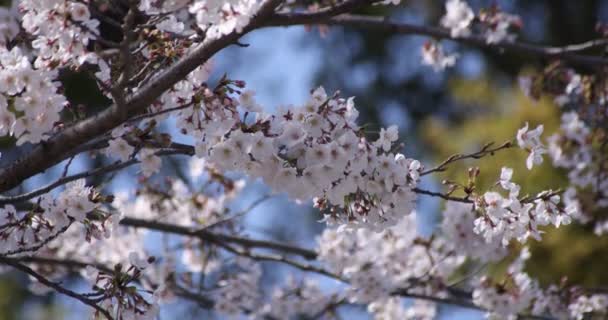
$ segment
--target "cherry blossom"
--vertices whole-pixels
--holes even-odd
[[[593,75],[555,62],[538,75],[524,77],[521,85],[531,99],[550,94],[561,117],[561,126],[544,139],[544,123],[531,130],[527,122],[516,134],[517,145],[528,153],[526,168],[542,164],[545,153],[568,178],[566,187],[530,193],[512,179],[520,176],[506,162],[490,187],[476,181],[481,168],[469,168],[467,181],[440,180],[444,186],[426,190],[427,181],[457,161],[478,159],[510,147],[513,143],[468,154],[457,154],[428,170],[399,139],[409,142],[412,133],[389,124],[372,133],[359,117],[356,99],[315,86],[301,103],[281,105],[273,112],[256,93],[259,88],[229,74],[214,76],[213,54],[237,42],[240,36],[259,28],[296,24],[331,25],[367,24],[434,37],[422,46],[422,63],[439,72],[454,65],[459,53],[446,53],[437,38],[493,49],[510,50],[579,63],[600,58],[574,48],[570,54],[554,54],[555,48],[518,43],[514,31],[523,27],[520,17],[492,7],[476,12],[463,0],[448,0],[438,28],[412,26],[353,14],[369,5],[399,5],[401,1],[320,1],[308,6],[296,1],[218,0],[138,0],[116,11],[95,1],[49,0],[21,0],[12,10],[0,9],[0,136],[19,148],[19,159],[0,169],[0,262],[3,272],[14,269],[28,275],[29,290],[42,296],[56,290],[92,307],[92,317],[114,319],[156,319],[164,305],[176,298],[189,298],[225,317],[260,319],[305,318],[332,319],[343,305],[360,304],[375,319],[433,319],[440,315],[442,301],[480,309],[487,318],[516,319],[522,316],[581,319],[606,316],[608,296],[566,282],[544,286],[525,271],[529,241],[543,241],[542,233],[574,223],[588,225],[600,236],[608,230],[607,219],[595,217],[597,209],[608,207],[605,126],[607,90],[600,68]],[[236,211],[247,183],[260,183],[292,202],[314,206],[324,228],[311,248],[250,235],[242,217],[252,210]],[[69,72],[89,77],[110,102],[94,110],[69,103],[60,76]],[[418,194],[442,199],[441,222],[430,232],[422,233],[418,225],[423,215],[431,214],[429,206],[417,205]],[[138,168],[134,190],[114,191],[106,186],[107,178],[132,165]],[[265,284],[267,264],[288,265],[296,271],[270,287]],[[66,287],[62,280],[76,271],[87,284],[81,293]],[[107,164],[75,173],[79,157]],[[187,163],[176,176],[167,176],[166,166]],[[28,190],[41,179],[43,171],[56,181]],[[487,272],[485,265],[508,264],[505,271]],[[107,28],[116,29],[117,38],[106,38]]]
[[[434,69],[435,72],[441,71],[445,69],[454,65],[459,54],[448,54],[444,53],[442,46],[440,44],[433,42],[427,42],[422,48],[422,64],[430,66]]]
[[[534,165],[538,165],[542,163],[543,159],[542,155],[548,152],[539,139],[543,131],[543,125],[538,126],[533,130],[528,130],[528,123],[526,122],[525,126],[517,131],[517,140],[519,147],[525,150],[530,153],[526,161],[526,166],[530,171]]]
[[[453,37],[457,37],[468,36],[470,33],[470,26],[475,16],[475,14],[465,1],[457,0],[448,0],[445,5],[446,13],[441,20],[441,25],[446,28],[450,29],[451,35]]]

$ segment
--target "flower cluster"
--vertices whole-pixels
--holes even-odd
[[[208,0],[198,0],[189,6],[189,12],[195,15],[197,24],[202,30],[206,31],[206,35],[207,39],[215,39],[233,32],[241,33],[244,27],[248,25],[251,18],[260,8],[262,2],[255,0],[232,0],[228,1]]]
[[[567,112],[562,115],[560,131],[548,138],[548,153],[553,161],[553,165],[560,168],[565,168],[568,172],[568,176],[570,183],[574,186],[581,188],[589,188],[596,196],[594,203],[597,207],[608,207],[608,173],[602,170],[602,149],[597,147],[596,139],[601,139],[599,135],[594,135],[592,129],[586,125],[576,112]]]
[[[563,224],[570,224],[572,216],[577,214],[575,210],[579,208],[574,205],[563,206],[560,196],[550,191],[544,191],[538,194],[533,200],[523,201],[519,199],[520,186],[510,181],[514,171],[508,168],[503,168],[498,184],[509,193],[507,199],[499,193],[494,191],[487,192],[475,201],[475,209],[481,214],[474,222],[474,231],[484,237],[488,243],[494,241],[498,241],[506,247],[513,238],[523,243],[530,237],[541,240],[541,232],[537,227],[551,224],[557,227]]]
[[[439,43],[435,42],[426,42],[422,48],[422,64],[425,65],[431,66],[436,73],[454,65],[459,54],[447,54],[443,51],[443,47]]]
[[[450,244],[442,239],[436,238],[429,240],[417,236],[415,215],[410,215],[402,218],[397,225],[382,232],[378,233],[365,229],[350,230],[346,228],[329,229],[325,230],[318,240],[319,260],[327,264],[330,268],[349,281],[351,285],[349,297],[352,302],[367,303],[387,298],[392,292],[406,287],[415,292],[436,293],[441,293],[441,289],[433,287],[431,282],[425,280],[434,278],[445,279],[465,260],[463,256],[454,255]]]
[[[402,299],[397,297],[393,297],[374,302],[368,305],[368,311],[373,314],[375,320],[431,320],[436,318],[437,314],[437,308],[434,302],[422,300],[414,300],[413,304],[408,307],[404,307]]]
[[[478,284],[473,292],[473,302],[477,305],[487,310],[486,317],[492,319],[496,318],[500,319],[515,320],[522,311],[527,309],[540,292],[538,284],[522,271],[524,263],[530,256],[528,249],[524,248],[518,257],[509,268],[507,276],[507,282],[503,284],[496,284],[486,277],[481,277]]]
[[[500,11],[497,6],[492,6],[490,9],[482,10],[479,15],[479,22],[483,31],[483,35],[488,44],[498,43],[504,41],[513,41],[516,36],[508,32],[514,27],[521,27],[521,19],[517,16]],[[445,5],[446,13],[440,21],[440,25],[450,30],[451,37],[456,38],[469,36],[471,33],[471,28],[475,19],[475,15],[473,11],[465,1],[459,0],[448,0]]]
[[[252,315],[252,319],[269,319],[267,318],[277,319],[281,318],[286,319],[293,319],[304,316],[312,317],[317,316],[322,314],[325,308],[332,302],[331,298],[322,292],[317,283],[309,279],[298,281],[293,277],[289,277],[284,285],[273,290],[269,301],[267,302]]]
[[[54,199],[48,194],[41,196],[35,204],[33,209],[28,212],[19,212],[10,204],[0,210],[0,254],[4,255],[25,254],[35,251],[65,231],[75,221],[83,225],[87,238],[94,237],[99,238],[109,235],[110,228],[104,224],[108,217],[101,215],[94,220],[86,216],[99,206],[98,202],[92,189],[84,185],[84,179],[67,184],[65,190]]]
[[[379,139],[372,143],[363,138],[355,120],[358,114],[352,98],[347,100],[328,97],[323,89],[319,88],[313,92],[311,99],[303,107],[290,107],[280,110],[278,117],[261,114],[250,126],[241,124],[241,128],[231,130],[214,145],[209,148],[209,160],[223,170],[244,170],[252,177],[259,177],[276,191],[284,191],[293,199],[303,201],[314,197],[316,206],[327,211],[326,220],[379,227],[394,224],[400,217],[409,213],[413,208],[415,197],[411,189],[417,183],[420,167],[419,162],[391,152],[398,137],[396,127],[381,130]]]
[[[230,275],[218,283],[219,287],[214,294],[215,298],[215,309],[222,313],[230,315],[238,315],[246,311],[250,311],[258,309],[261,299],[261,293],[259,290],[259,284],[262,274],[262,270],[260,265],[255,263],[250,260],[242,258],[237,258],[235,262],[235,267],[241,271]]]
[[[42,69],[52,69],[59,65],[64,65],[68,64],[79,65],[88,60],[90,55],[87,49],[90,40],[94,40],[99,34],[99,21],[91,18],[91,14],[87,5],[88,2],[56,0],[22,0],[20,4],[20,10],[23,14],[22,25],[25,30],[36,37],[32,42],[32,47],[36,50],[37,56],[35,67]]]
[[[113,207],[120,212],[129,212],[129,216],[144,219],[162,222],[170,222],[175,225],[203,227],[215,224],[225,218],[226,207],[244,186],[244,180],[230,181],[223,178],[216,181],[223,186],[222,194],[216,197],[212,197],[204,193],[193,192],[180,180],[169,180],[169,188],[165,190],[151,186],[147,186],[138,190],[134,201],[130,200],[127,194],[119,194],[114,198]],[[214,182],[210,177],[209,183]]]
[[[67,104],[65,97],[57,92],[59,88],[59,83],[54,81],[57,71],[46,71],[34,69],[27,58],[17,46],[9,51],[0,47],[0,136],[12,135],[18,138],[17,144],[28,142],[35,143],[45,139],[47,135],[60,120],[60,113]]]
[[[445,238],[447,242],[451,243],[456,251],[483,262],[493,262],[501,260],[508,254],[508,250],[499,242],[488,242],[474,230],[475,220],[477,219],[476,212],[472,204],[453,202],[447,202],[446,207],[442,215],[441,236]]]
[[[475,17],[473,10],[468,5],[466,2],[459,0],[448,0],[445,5],[446,13],[441,19],[440,24],[444,27],[450,29],[451,36],[456,38],[457,37],[468,36],[471,32],[470,27]]]
[[[322,87],[313,91],[309,101],[304,106],[280,108],[277,116],[262,112],[251,91],[244,91],[238,100],[227,94],[243,87],[243,83],[224,80],[224,85],[212,90],[201,84],[208,76],[207,67],[201,67],[191,74],[188,79],[179,83],[170,91],[161,97],[160,111],[183,105],[187,107],[176,112],[177,125],[181,132],[195,138],[195,152],[198,157],[208,158],[208,162],[223,171],[241,171],[253,178],[260,178],[274,190],[287,193],[292,200],[305,201],[315,197],[315,206],[327,211],[326,216],[327,221],[371,226],[378,228],[393,224],[413,209],[415,196],[411,189],[416,185],[421,167],[418,161],[393,153],[398,136],[397,127],[382,129],[377,141],[369,142],[356,122],[358,112],[355,107],[353,98],[345,99],[328,96]],[[154,120],[161,121],[167,115],[161,115]],[[132,150],[125,146],[125,156]]]
[[[521,18],[518,16],[506,13],[499,10],[497,6],[494,6],[488,10],[485,10],[480,13],[479,18],[481,24],[484,30],[484,36],[488,44],[499,43],[505,41],[511,41],[515,40],[515,35],[510,33],[509,34],[510,29],[517,28],[521,28],[522,24]]]
[[[589,296],[585,295],[580,296],[572,303],[568,305],[570,315],[573,319],[580,320],[585,319],[589,316],[593,317],[592,314],[605,317],[607,314],[606,310],[608,310],[608,295],[604,294],[597,294]]]
[[[472,33],[472,29],[475,24],[479,26],[487,44],[493,44],[505,41],[514,41],[515,35],[510,33],[511,29],[521,27],[522,22],[518,16],[502,12],[495,6],[487,10],[482,10],[476,19],[476,15],[466,1],[458,0],[448,0],[445,4],[446,14],[440,19],[440,25],[450,30],[450,37],[455,38],[469,37]],[[440,71],[446,68],[454,65],[455,61],[458,56],[455,54],[446,55],[439,44],[428,42],[422,48],[422,64],[432,66],[435,71]]]

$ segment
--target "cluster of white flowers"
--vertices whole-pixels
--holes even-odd
[[[250,317],[253,319],[295,319],[302,316],[315,317],[319,317],[327,307],[332,302],[331,297],[322,292],[317,283],[310,279],[305,279],[301,281],[297,281],[294,277],[289,277],[284,286],[277,287],[273,290],[269,301],[265,303],[262,307],[257,309],[255,313]]]
[[[85,227],[86,237],[96,237],[109,236],[106,229],[105,220],[98,224],[88,220],[87,214],[96,209],[99,205],[91,200],[91,188],[85,186],[83,179],[67,184],[65,190],[54,199],[48,194],[41,196],[35,204],[35,208],[28,212],[18,212],[13,205],[8,205],[0,209],[0,254],[5,255],[20,254],[18,253],[30,254],[33,249],[37,249],[62,232],[71,225],[72,221],[77,221]]]
[[[474,222],[477,218],[476,213],[472,204],[453,202],[447,202],[446,207],[442,215],[443,218],[441,226],[442,236],[454,247],[456,251],[483,262],[492,262],[501,260],[508,254],[508,250],[499,242],[492,242],[488,243],[485,239],[474,231]]]
[[[128,126],[121,126],[111,131],[111,138],[108,143],[108,147],[104,151],[105,154],[110,157],[116,158],[122,161],[126,161],[134,155],[135,151],[135,147],[129,144],[129,143],[123,136],[127,135],[130,131]],[[144,170],[145,172],[150,171],[148,170]],[[142,157],[142,158],[146,159],[146,157]],[[150,168],[150,165],[146,166]]]
[[[224,192],[220,195],[215,197],[208,196],[200,193],[195,193],[191,190],[180,180],[174,180],[170,182],[170,189],[161,191],[151,189],[146,189],[138,190],[137,196],[134,200],[130,200],[127,194],[121,193],[116,196],[112,205],[120,212],[128,212],[130,217],[156,221],[161,222],[169,222],[175,225],[194,227],[203,227],[211,225],[226,218],[225,214],[227,210],[226,206],[233,200],[245,184],[243,180],[231,182],[231,189],[224,188]]]
[[[240,33],[248,25],[251,18],[259,9],[263,2],[256,0],[198,0],[189,6],[189,12],[195,15],[197,24],[202,30],[206,31],[206,35],[207,39],[216,39],[222,36],[235,32]]]
[[[58,93],[59,83],[53,81],[57,76],[57,71],[46,71],[34,69],[27,58],[17,46],[9,51],[0,46],[0,136],[12,135],[18,138],[17,145],[27,142],[35,143],[45,139],[47,134],[52,130],[56,122],[60,121],[60,113],[67,104],[65,97]]]
[[[484,30],[484,36],[488,44],[499,43],[505,41],[511,41],[515,40],[516,35],[509,33],[509,29],[521,26],[522,22],[519,16],[514,15],[499,11],[496,7],[482,13],[479,18]]]
[[[526,161],[526,165],[529,170],[535,165],[540,165],[543,161],[543,154],[547,153],[547,151],[543,144],[541,143],[540,138],[544,128],[543,125],[538,125],[536,129],[532,130],[528,130],[528,124],[527,121],[523,128],[519,129],[516,136],[519,147],[527,151],[529,155]]]
[[[436,318],[437,314],[437,308],[434,302],[416,299],[411,306],[405,307],[402,298],[396,297],[392,297],[373,302],[368,305],[368,311],[373,315],[375,320],[431,320]]]
[[[471,34],[470,27],[475,17],[475,15],[473,11],[465,1],[457,0],[448,0],[445,5],[446,14],[442,17],[440,22],[443,27],[450,29],[451,36],[456,38],[457,37],[467,36]]]
[[[59,0],[21,0],[19,7],[22,13],[22,25],[25,30],[36,37],[32,42],[32,47],[36,50],[37,58],[34,65],[38,68],[55,68],[57,64],[62,65],[70,64],[79,65],[91,58],[87,48],[89,41],[95,39],[99,34],[99,21],[91,18],[91,14],[87,5],[88,2]]]
[[[219,281],[218,285],[221,286],[214,292],[215,302],[214,308],[219,312],[234,316],[239,315],[246,311],[253,311],[259,308],[261,301],[261,294],[259,284],[262,274],[262,270],[260,265],[248,259],[238,257],[235,262],[236,268],[242,271],[230,275],[226,279]]]
[[[560,131],[548,138],[548,153],[552,160],[554,166],[567,169],[570,183],[574,186],[581,188],[588,188],[597,195],[595,205],[599,207],[608,207],[608,173],[601,169],[601,165],[603,155],[601,150],[597,150],[597,146],[594,146],[594,136],[591,129],[586,125],[575,111],[563,113],[561,120]]]
[[[394,146],[399,136],[395,126],[380,131],[379,138],[373,142],[367,141],[356,123],[358,112],[355,107],[353,98],[347,99],[328,97],[323,87],[314,90],[309,101],[301,107],[292,106],[279,109],[278,115],[262,113],[252,91],[245,91],[238,100],[201,85],[208,77],[208,67],[201,67],[163,96],[159,105],[162,110],[192,103],[191,107],[176,111],[177,126],[183,133],[196,138],[195,149],[197,157],[207,158],[208,162],[223,171],[241,171],[254,178],[261,178],[277,192],[286,192],[291,199],[305,201],[314,198],[316,206],[327,211],[326,221],[364,225],[379,228],[392,225],[414,208],[415,196],[411,189],[416,185],[422,168],[418,161],[393,153]],[[232,83],[239,89],[245,85],[239,81]],[[160,122],[167,115],[161,115],[155,119]],[[125,146],[124,156],[132,150]]]
[[[580,296],[572,303],[568,305],[568,310],[570,311],[570,315],[572,319],[580,320],[585,319],[592,314],[605,317],[608,316],[608,295],[604,294],[597,294],[589,296],[585,295]]]
[[[512,284],[508,289],[498,287],[489,283],[488,279],[484,277],[480,280],[480,286],[475,289],[473,293],[473,302],[477,305],[489,311],[486,316],[491,319],[501,319],[514,320],[518,318],[518,314],[527,309],[535,296],[535,290],[532,286],[534,283],[526,274],[520,273],[513,275]]]
[[[422,64],[425,65],[431,66],[436,73],[443,70],[454,65],[459,54],[446,54],[443,49],[440,43],[434,42],[426,42],[422,49],[421,56],[422,54]]]
[[[515,26],[517,27],[521,26],[521,20],[518,16],[501,12],[495,6],[487,10],[482,11],[479,17],[478,21],[483,33],[483,36],[488,44],[492,44],[507,41],[512,41],[516,38],[514,34],[509,33],[510,29]],[[455,38],[468,37],[472,33],[471,29],[475,21],[476,15],[466,1],[458,0],[448,0],[445,4],[446,13],[440,20],[441,26],[450,30],[450,37]],[[435,71],[441,71],[448,67],[454,66],[458,54],[445,54],[440,44],[432,42],[427,42],[422,49],[422,64],[432,66]]]
[[[305,106],[284,108],[277,117],[263,115],[256,123],[261,125],[266,124],[265,132],[247,133],[234,129],[228,137],[210,149],[210,160],[225,170],[244,169],[251,177],[260,177],[276,191],[285,191],[292,199],[305,200],[314,197],[316,205],[322,209],[328,209],[326,220],[378,227],[392,225],[413,209],[415,195],[410,189],[416,185],[421,167],[418,161],[406,158],[402,154],[392,154],[393,144],[398,138],[396,127],[381,130],[379,139],[372,144],[361,137],[359,128],[355,122],[358,112],[355,108],[353,98],[347,100],[329,98],[320,87],[313,92],[311,99]]]
[[[424,279],[435,278],[444,280],[460,265],[465,261],[463,256],[455,255],[450,244],[439,237],[429,240],[417,236],[415,214],[401,218],[400,222],[395,226],[379,233],[364,229],[351,230],[343,227],[325,230],[318,240],[319,259],[344,278],[348,280],[351,286],[347,295],[352,302],[367,303],[388,298],[391,293],[399,289],[408,288],[414,292],[440,294],[440,290]]]
[[[519,256],[510,266],[508,272],[509,283],[502,285],[493,284],[489,278],[485,277],[481,277],[473,293],[473,302],[477,305],[487,310],[486,317],[492,319],[500,319],[515,320],[521,312],[527,309],[539,293],[541,292],[536,281],[532,280],[523,270],[524,263],[530,256],[528,249],[524,247]]]
[[[583,77],[571,69],[566,69],[561,76],[564,78],[567,83],[562,92],[554,97],[554,101],[558,106],[563,107],[569,105],[574,105],[578,103],[586,104],[585,97],[583,94],[584,89],[583,82]],[[601,105],[605,99],[602,95],[599,95]]]
[[[498,241],[506,247],[513,238],[523,243],[530,237],[541,240],[541,232],[537,227],[551,224],[557,227],[563,224],[569,224],[578,207],[574,204],[564,207],[561,203],[560,196],[550,191],[544,191],[540,193],[532,201],[522,202],[519,198],[520,186],[510,181],[514,170],[503,167],[499,183],[504,190],[509,191],[508,198],[503,197],[500,193],[493,191],[487,192],[475,201],[475,209],[481,214],[474,222],[474,231],[484,237],[488,243]]]

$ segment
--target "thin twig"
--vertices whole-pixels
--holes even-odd
[[[471,199],[451,196],[447,194],[427,190],[418,188],[414,188],[411,190],[416,193],[430,196],[439,197],[446,200],[451,201],[466,203],[473,203],[475,202]]]
[[[75,157],[76,156],[71,156],[73,157],[70,157],[64,168],[63,172],[61,176],[62,177],[66,177],[69,170],[69,168],[73,161]]]
[[[454,154],[437,166],[431,169],[421,172],[420,176],[423,176],[435,172],[440,172],[445,171],[448,165],[455,162],[465,159],[479,159],[484,157],[487,155],[493,155],[495,152],[512,147],[513,145],[511,141],[506,141],[501,145],[492,149],[491,146],[495,143],[491,142],[486,144],[478,151],[472,153],[466,154]]]
[[[260,198],[251,203],[251,204],[244,209],[239,211],[231,216],[224,219],[218,221],[202,228],[200,231],[204,229],[211,229],[218,225],[219,225],[237,218],[246,214],[250,212],[259,205],[261,204],[272,197],[272,195],[270,194],[266,194]]]
[[[140,162],[138,159],[133,159],[123,162],[116,162],[112,164],[95,169],[57,179],[56,181],[48,185],[24,194],[6,197],[0,197],[0,205],[15,203],[24,202],[49,192],[54,189],[75,180],[96,176],[120,170]],[[178,149],[166,149],[158,151],[156,155],[161,156],[181,154],[188,155],[192,155],[194,151],[189,149],[182,148]]]
[[[161,222],[134,218],[126,217],[119,221],[121,225],[139,228],[142,228],[193,237],[197,237],[201,239],[215,243],[222,242],[227,242],[237,244],[245,248],[260,248],[271,249],[302,256],[306,259],[312,260],[316,258],[317,254],[315,251],[286,244],[263,240],[252,239],[229,235],[211,232],[207,230],[194,230],[190,228]]]

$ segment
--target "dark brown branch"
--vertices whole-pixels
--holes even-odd
[[[605,40],[599,40],[562,47],[550,47],[520,42],[511,42],[505,41],[494,44],[487,44],[485,37],[472,35],[471,36],[455,38],[451,36],[450,31],[443,28],[416,25],[389,21],[384,17],[355,15],[345,15],[329,18],[324,16],[312,14],[277,14],[264,25],[270,26],[314,25],[318,24],[359,28],[397,34],[421,35],[460,42],[477,47],[502,50],[554,59],[559,59],[583,66],[594,67],[608,65],[608,59],[601,57],[580,54],[576,52],[607,44]]]
[[[194,230],[190,228],[171,224],[154,221],[125,217],[121,220],[120,224],[126,226],[140,228],[187,236],[194,237],[214,243],[233,243],[241,246],[247,249],[252,248],[261,248],[277,250],[287,253],[299,255],[310,260],[314,259],[318,256],[315,251],[280,243],[269,241],[252,239],[228,235],[215,233],[205,230]]]
[[[435,192],[423,189],[418,188],[414,188],[411,190],[416,193],[431,196],[438,197],[446,200],[451,201],[466,203],[474,203],[473,199],[450,196],[450,195],[438,192]]]
[[[269,261],[281,263],[294,267],[300,270],[305,271],[312,272],[324,275],[328,277],[336,279],[342,281],[346,281],[339,276],[325,269],[308,263],[304,263],[294,260],[288,258],[282,255],[278,254],[264,254],[256,253],[240,248],[235,247],[225,243],[219,242],[216,244],[224,249],[237,255],[247,257],[253,260],[260,261]]]
[[[29,267],[20,263],[15,259],[0,257],[0,263],[3,264],[8,265],[35,278],[36,280],[44,285],[49,287],[59,293],[70,297],[80,301],[85,304],[93,308],[103,315],[108,319],[113,320],[113,318],[109,312],[98,305],[95,301],[88,298],[81,294],[77,293],[62,286],[58,283],[49,280],[35,271]]]
[[[440,172],[445,171],[448,165],[454,162],[459,161],[465,159],[479,159],[488,155],[493,155],[495,152],[512,147],[513,146],[512,142],[508,141],[497,147],[493,148],[490,147],[495,143],[491,142],[483,146],[479,151],[467,154],[454,154],[437,166],[431,169],[421,172],[420,176],[423,176],[435,172]]]

